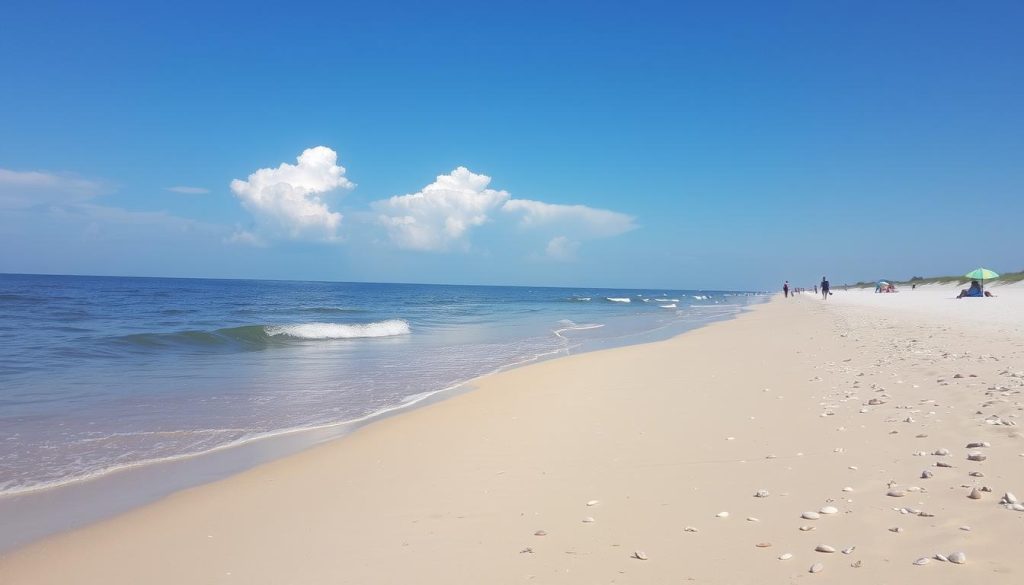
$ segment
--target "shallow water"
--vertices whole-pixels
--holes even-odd
[[[542,288],[57,276],[0,275],[0,495],[23,493],[103,475],[114,470],[185,457],[291,431],[364,419],[496,370],[552,356],[665,338],[709,321],[728,317],[761,296],[713,291]]]

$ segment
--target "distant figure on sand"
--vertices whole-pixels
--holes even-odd
[[[962,289],[956,298],[958,299],[968,297],[995,297],[990,292],[984,291],[978,281],[974,280],[968,289]]]
[[[788,298],[789,296],[789,286],[788,281],[789,280],[785,281],[783,287],[784,297]]]
[[[814,287],[814,293],[817,294],[818,292],[818,287],[816,284]]]
[[[827,300],[830,293],[830,283],[824,275],[820,284],[820,289],[823,296],[823,300]]]

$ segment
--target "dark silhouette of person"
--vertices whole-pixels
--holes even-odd
[[[820,284],[820,289],[823,296],[823,300],[827,300],[830,293],[830,283],[824,275]]]

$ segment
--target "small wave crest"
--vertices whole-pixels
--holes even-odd
[[[319,340],[324,339],[344,339],[386,337],[404,335],[412,333],[407,321],[396,319],[363,324],[312,323],[276,326],[269,326],[264,329],[268,336],[284,336],[299,339]]]
[[[606,300],[611,302],[624,303],[628,303],[632,302],[630,298],[622,297],[606,297]]]
[[[668,303],[670,304],[659,305],[660,308],[676,308],[678,304],[674,303]]]

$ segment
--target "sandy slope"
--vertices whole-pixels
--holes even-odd
[[[1024,557],[1018,552],[1024,514],[998,505],[1004,490],[1024,496],[1024,442],[1016,425],[1024,382],[1024,344],[1013,332],[960,327],[907,312],[847,303],[824,303],[807,298],[774,301],[740,317],[663,342],[565,358],[486,378],[476,391],[369,426],[350,437],[169,498],[121,517],[47,540],[0,559],[0,583],[672,583],[693,580],[700,583],[1019,583],[1024,577]],[[965,551],[967,564],[934,561],[915,567],[915,558]],[[989,441],[984,462],[967,461],[969,441]],[[809,521],[799,515],[833,505],[839,512]],[[971,486],[991,488],[978,501],[967,498]],[[837,553],[814,552],[818,544],[833,546]],[[812,563],[823,563],[822,573],[808,573]],[[890,489],[905,490],[903,498],[885,495]],[[947,448],[949,456],[920,455]],[[1009,424],[988,424],[992,414]],[[642,550],[648,561],[630,557]]]

